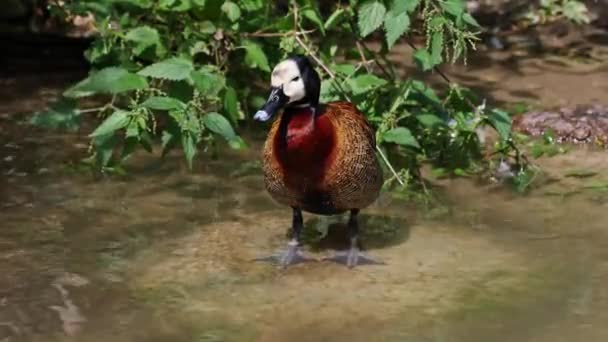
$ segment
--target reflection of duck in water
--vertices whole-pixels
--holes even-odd
[[[280,203],[293,207],[293,236],[280,261],[285,266],[299,261],[301,257],[298,253],[300,234],[303,225],[302,210],[321,215],[332,215],[350,211],[349,227],[350,239],[350,249],[343,261],[350,267],[355,266],[361,257],[357,245],[358,230],[357,217],[360,210],[370,205],[378,197],[383,180],[382,172],[375,155],[375,131],[353,104],[346,102],[319,103],[320,79],[307,57],[297,56],[279,63],[272,72],[270,96],[263,108],[255,114],[255,120],[266,121],[282,109],[282,114],[274,123],[268,135],[264,149],[264,171],[266,188],[273,198]]]

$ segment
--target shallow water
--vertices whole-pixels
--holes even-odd
[[[258,136],[248,151],[226,153],[217,161],[204,154],[192,173],[186,170],[182,156],[173,154],[163,162],[155,155],[138,154],[128,163],[129,177],[97,179],[65,162],[86,153],[86,136],[42,131],[14,123],[22,118],[13,113],[34,111],[61,89],[53,86],[25,92],[22,101],[6,96],[0,104],[0,153],[0,217],[0,341],[434,341],[608,341],[608,295],[608,160],[604,152],[579,149],[561,156],[538,161],[549,173],[543,185],[524,198],[495,185],[479,186],[468,180],[435,180],[446,204],[428,211],[385,194],[363,214],[363,243],[369,254],[386,263],[378,266],[362,266],[353,270],[321,260],[346,246],[344,226],[339,218],[326,219],[305,214],[307,254],[317,260],[284,270],[252,260],[275,252],[284,245],[291,211],[273,203],[264,190],[258,159],[260,140]],[[596,171],[587,178],[570,177],[575,170]]]
[[[608,333],[604,323],[608,317],[608,261],[607,194],[596,189],[570,195],[571,189],[608,181],[606,173],[582,180],[562,176],[568,169],[581,166],[578,160],[596,161],[587,165],[599,171],[608,169],[601,152],[578,151],[544,163],[556,163],[554,181],[522,199],[496,187],[478,187],[467,181],[445,181],[447,206],[438,211],[426,211],[387,196],[365,212],[363,242],[369,253],[387,265],[358,267],[355,271],[324,261],[301,264],[284,271],[252,260],[282,248],[291,212],[274,204],[264,192],[254,146],[250,152],[233,154],[230,161],[201,161],[193,174],[186,171],[178,155],[161,164],[155,156],[137,156],[129,178],[93,180],[87,175],[51,169],[48,174],[22,177],[10,183],[10,194],[2,199],[3,228],[0,232],[2,271],[0,282],[0,337],[7,341],[97,340],[132,341],[326,341],[572,341],[606,341]],[[307,253],[318,260],[345,246],[344,226],[338,220],[307,216]],[[321,235],[328,226],[330,232],[322,239]]]

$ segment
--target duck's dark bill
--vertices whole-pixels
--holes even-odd
[[[260,121],[265,121],[269,120],[273,116],[287,103],[289,99],[283,92],[282,86],[279,88],[272,88],[271,93],[267,101],[261,109],[254,114],[254,119]]]

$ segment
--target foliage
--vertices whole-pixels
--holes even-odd
[[[590,22],[589,12],[587,7],[581,0],[541,0],[539,6],[536,8],[532,8],[526,13],[525,18],[536,24],[552,21],[564,18],[578,24],[586,24]]]
[[[94,68],[89,77],[67,90],[62,105],[35,116],[36,123],[51,120],[61,107],[68,116],[78,118],[84,113],[97,111],[105,119],[91,135],[95,161],[102,169],[121,162],[139,146],[150,151],[153,142],[159,139],[164,153],[180,145],[190,167],[198,150],[215,148],[222,139],[235,149],[247,146],[233,129],[248,119],[265,99],[271,66],[287,56],[298,53],[310,55],[323,75],[322,101],[345,100],[353,101],[376,127],[380,155],[394,175],[390,180],[402,183],[405,176],[418,174],[417,170],[421,163],[429,163],[451,174],[465,174],[480,170],[483,163],[482,145],[477,132],[485,126],[494,127],[500,135],[496,155],[506,158],[516,149],[511,137],[511,118],[504,112],[474,106],[478,101],[471,92],[453,84],[443,96],[419,80],[399,78],[395,63],[385,56],[400,40],[423,34],[427,43],[414,50],[414,59],[423,71],[430,70],[445,62],[454,62],[466,56],[467,50],[473,47],[479,25],[465,9],[465,0],[354,0],[336,2],[331,13],[321,14],[317,2],[306,0],[292,1],[286,9],[271,1],[255,0],[110,0],[98,1],[76,0],[53,7],[53,13],[60,13],[67,18],[88,12],[94,13],[99,33],[86,55]],[[99,108],[79,109],[77,99],[94,96],[106,102]],[[368,42],[380,42],[379,51],[368,48]]]
[[[550,129],[548,129],[543,132],[542,136],[538,139],[531,140],[527,137],[518,135],[517,138],[521,141],[522,145],[525,144],[529,148],[531,155],[535,158],[539,158],[543,156],[552,157],[559,154],[565,153],[567,149],[564,145],[561,145],[557,143],[556,135],[554,131]]]

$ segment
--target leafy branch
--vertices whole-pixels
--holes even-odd
[[[112,1],[94,7],[90,1],[79,0],[60,4],[64,15],[91,13],[95,16],[99,34],[86,54],[94,68],[88,77],[66,91],[63,98],[47,110],[34,116],[33,122],[61,128],[75,128],[84,115],[96,113],[103,119],[91,135],[93,154],[89,160],[105,171],[117,167],[140,147],[149,151],[159,144],[163,155],[180,146],[189,168],[200,151],[210,151],[217,155],[222,141],[232,148],[247,147],[236,130],[264,100],[270,67],[295,52],[309,55],[327,77],[321,88],[322,102],[345,99],[355,104],[376,128],[377,151],[392,176],[387,183],[397,182],[401,188],[413,182],[420,182],[419,168],[424,162],[451,175],[473,174],[492,162],[482,155],[483,144],[475,133],[482,125],[489,125],[497,130],[501,139],[489,158],[506,158],[514,154],[518,164],[525,165],[527,161],[511,138],[511,123],[509,115],[497,109],[480,110],[471,92],[454,84],[437,68],[440,64],[465,59],[467,51],[474,46],[479,25],[466,11],[464,0],[373,0],[337,2],[332,13],[325,17],[320,14],[317,2],[309,0],[292,0],[284,13],[271,2],[256,0],[217,0],[165,1],[129,0],[129,7]],[[443,98],[422,81],[397,78],[397,65],[387,57],[389,51],[405,37],[414,50],[414,60],[423,71],[435,70],[448,84],[449,91]],[[93,97],[106,103],[93,108],[79,109],[80,100]],[[409,39],[417,33],[426,39],[425,47],[416,48]],[[367,44],[382,33],[380,51],[372,50]]]

